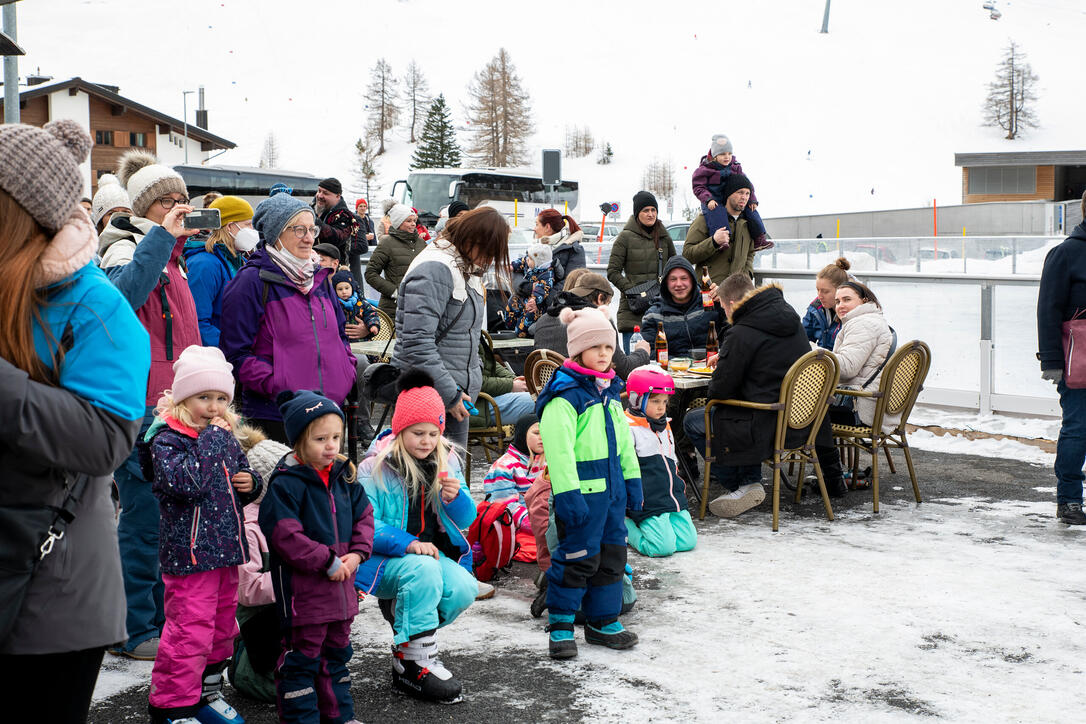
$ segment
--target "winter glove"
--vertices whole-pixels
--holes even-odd
[[[1063,370],[1059,368],[1048,369],[1042,370],[1042,379],[1049,381],[1055,384],[1059,384],[1063,378]]]
[[[626,485],[627,489],[627,509],[634,511],[639,511],[643,510],[644,498],[642,485],[640,479],[627,481]]]
[[[586,522],[589,516],[588,507],[579,488],[572,489],[554,496],[554,505],[555,515],[570,527],[579,528]]]

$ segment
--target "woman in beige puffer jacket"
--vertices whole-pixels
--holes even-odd
[[[840,364],[840,387],[876,391],[880,384],[883,364],[893,352],[895,335],[885,320],[882,309],[874,293],[864,285],[857,282],[847,281],[836,290],[837,312],[843,323],[832,348]],[[855,397],[855,410],[862,424],[869,425],[873,422],[876,399],[867,397]],[[900,415],[886,415],[882,427],[884,434],[893,431],[900,422]]]

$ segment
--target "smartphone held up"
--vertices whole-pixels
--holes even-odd
[[[194,210],[185,215],[183,222],[184,228],[189,229],[217,229],[221,228],[221,221],[220,210],[216,208],[206,208]]]

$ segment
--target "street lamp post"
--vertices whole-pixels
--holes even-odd
[[[187,95],[195,92],[187,89],[187,91],[182,91],[183,95],[183,109],[184,145],[184,161],[187,166],[189,161],[188,154],[189,147],[187,113]]]
[[[830,8],[831,0],[826,0],[823,22],[822,27],[820,33],[828,33],[828,28],[830,12]]]

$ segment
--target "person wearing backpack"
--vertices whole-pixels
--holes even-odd
[[[362,593],[377,596],[382,613],[393,627],[393,687],[409,696],[439,703],[461,702],[461,684],[437,657],[436,630],[453,622],[475,600],[479,587],[473,575],[471,549],[462,532],[477,516],[459,460],[445,436],[446,406],[431,377],[421,370],[409,370],[400,375],[392,426],[375,439],[357,474],[373,506],[375,525],[373,555],[359,567],[354,584]]]

